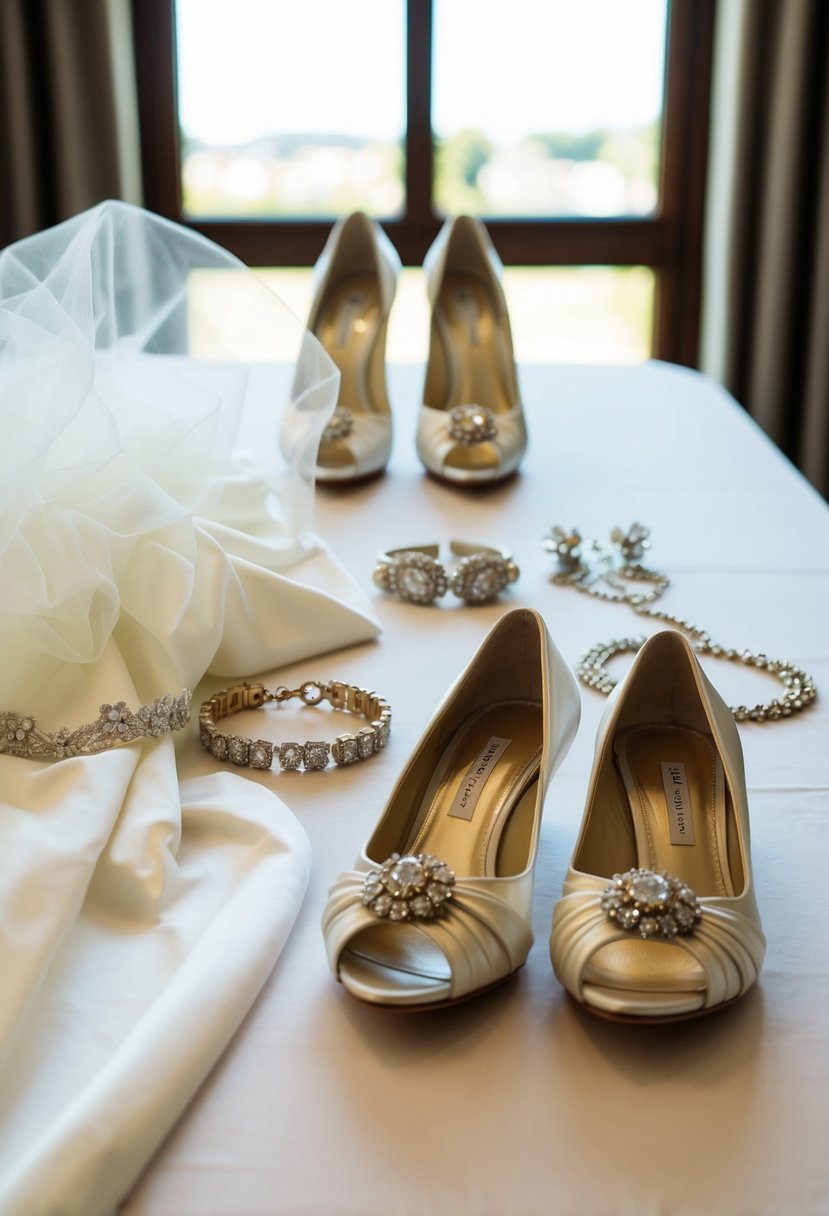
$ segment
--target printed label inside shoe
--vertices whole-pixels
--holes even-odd
[[[661,762],[661,771],[669,822],[670,840],[673,845],[695,845],[693,818],[689,792],[686,779],[685,766],[682,762]]]
[[[469,767],[464,776],[447,814],[452,817],[471,820],[486,783],[511,740],[492,736]]]
[[[335,337],[335,346],[344,347],[348,345],[351,335],[351,331],[362,316],[364,304],[364,293],[356,290],[349,292],[344,306],[339,312],[337,329]]]

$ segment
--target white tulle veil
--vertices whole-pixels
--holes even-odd
[[[136,208],[108,203],[0,252],[0,710],[30,714],[48,731],[94,720],[103,702],[137,705],[218,674],[234,680],[375,636],[377,626],[364,593],[313,532],[313,469],[318,438],[336,400],[337,372],[315,340],[256,276],[211,242]],[[212,762],[180,780],[181,757],[201,756],[193,723],[189,731],[50,763],[0,754],[0,1208],[7,1215],[112,1211],[229,1041],[280,953],[303,896],[311,862],[306,834],[265,778],[255,783]]]
[[[268,653],[227,636],[220,620],[195,620],[208,610],[201,596],[203,565],[216,548],[239,550],[266,569],[285,572],[319,548],[311,535],[314,452],[336,397],[336,371],[320,346],[265,285],[230,255],[198,235],[127,204],[109,203],[0,252],[0,578],[4,590],[0,602],[0,707],[24,687],[30,711],[39,710],[43,686],[54,679],[56,664],[94,664],[115,633],[141,697],[156,695],[158,688],[196,682],[209,667],[243,675],[340,639],[292,637],[290,651]],[[345,601],[362,616],[355,633],[371,633],[366,605],[352,585]],[[291,434],[290,463],[279,453],[278,432]],[[147,580],[169,587],[170,595],[146,597]],[[221,617],[223,604],[211,589],[211,611]],[[178,620],[156,621],[157,610]],[[195,639],[196,625],[212,636]]]

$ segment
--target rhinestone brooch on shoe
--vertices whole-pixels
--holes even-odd
[[[608,918],[624,929],[637,932],[642,939],[658,936],[669,939],[679,934],[691,934],[702,915],[695,893],[680,880],[664,872],[658,873],[641,868],[614,875],[601,897],[601,905]]]
[[[497,437],[497,426],[494,415],[490,409],[475,405],[456,406],[450,411],[448,431],[451,438],[465,446],[489,441]]]
[[[338,406],[322,433],[321,442],[329,442],[344,438],[350,434],[353,428],[353,414],[349,408]]]
[[[451,897],[456,875],[445,863],[432,855],[424,854],[402,856],[395,852],[379,868],[368,873],[363,883],[362,901],[376,916],[397,922],[435,917]]]

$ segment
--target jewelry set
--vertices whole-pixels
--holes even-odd
[[[387,747],[392,709],[385,699],[368,689],[334,680],[308,680],[292,691],[283,685],[271,692],[259,683],[242,683],[216,693],[201,705],[199,720],[200,742],[215,758],[253,769],[271,769],[275,759],[281,771],[326,769],[331,759],[340,768],[368,758]],[[649,569],[640,561],[650,544],[648,528],[635,522],[626,533],[615,527],[608,545],[554,525],[542,545],[558,562],[551,581],[607,602],[627,604],[635,613],[672,625],[688,637],[695,653],[757,668],[782,682],[783,693],[766,703],[730,707],[736,721],[767,722],[791,716],[812,704],[818,695],[813,677],[795,664],[758,653],[721,646],[700,625],[651,606],[670,585],[669,575]],[[116,745],[181,730],[190,718],[192,692],[183,689],[177,696],[166,695],[132,712],[123,701],[102,704],[97,720],[73,729],[41,730],[31,715],[0,710],[0,754],[54,760],[97,754]],[[438,559],[439,545],[404,547],[379,553],[373,576],[375,585],[407,602],[431,606],[449,590],[468,605],[490,602],[521,574],[508,550],[452,540],[449,551],[460,560],[451,576]],[[295,698],[312,707],[327,701],[333,709],[360,715],[369,723],[355,732],[340,733],[331,743],[320,741],[274,743],[221,731],[218,722],[243,710],[282,705]],[[608,695],[617,684],[604,665],[615,655],[639,651],[647,639],[640,635],[598,643],[583,654],[574,668],[584,685]]]

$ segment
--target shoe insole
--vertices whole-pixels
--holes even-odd
[[[734,895],[727,861],[726,842],[727,819],[724,773],[711,737],[688,728],[646,725],[619,732],[615,742],[616,762],[625,786],[634,827],[638,866],[659,872],[664,871],[684,881],[698,895]],[[591,1003],[608,1010],[665,1016],[702,1005],[706,973],[690,954],[666,941],[634,937],[602,947],[584,969],[585,993]],[[611,995],[616,989],[626,994],[621,1004]]]
[[[442,333],[446,348],[447,377],[442,405],[447,411],[458,405],[475,404],[489,409],[495,414],[509,412],[516,404],[505,372],[509,363],[502,323],[496,314],[491,295],[480,281],[470,276],[446,275],[435,309],[435,321]]]
[[[411,854],[428,853],[440,858],[460,876],[503,876],[521,873],[527,866],[536,825],[538,778],[543,729],[540,706],[516,701],[489,708],[467,721],[446,747],[426,790],[410,837],[400,851]],[[392,1004],[421,1000],[424,981],[438,986],[441,994],[452,977],[447,960],[415,923],[391,924],[384,922],[363,931],[341,960],[341,973],[346,969],[352,989],[381,990]],[[401,986],[401,972],[412,978],[408,986]]]
[[[387,401],[377,402],[378,390],[377,377],[372,375],[371,355],[379,334],[380,300],[377,282],[371,275],[352,275],[337,282],[326,295],[315,328],[316,336],[339,369],[341,376],[338,404],[355,412],[371,412],[378,409],[387,410]]]
[[[616,760],[628,795],[635,832],[639,866],[657,871],[664,870],[686,882],[698,895],[733,896],[734,892],[727,862],[725,785],[721,761],[710,736],[687,728],[666,726],[641,726],[620,733],[616,740]]]
[[[521,872],[526,866],[530,846],[542,735],[541,713],[537,705],[516,702],[489,708],[469,720],[453,739],[440,760],[425,793],[406,852],[435,854],[460,875],[479,876]]]

